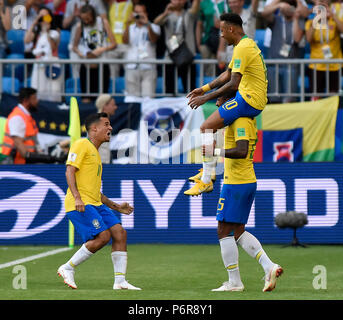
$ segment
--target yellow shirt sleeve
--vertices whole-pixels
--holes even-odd
[[[232,125],[232,129],[234,134],[234,138],[235,142],[239,141],[240,140],[248,140],[250,139],[249,130],[249,125],[247,121],[243,118],[238,118]]]
[[[80,139],[74,143],[70,149],[67,160],[66,164],[69,165],[71,165],[79,169],[86,154],[87,149],[82,140]]]
[[[246,53],[247,49],[247,48],[242,47],[238,46],[234,48],[233,56],[231,61],[229,65],[229,67],[231,70],[231,72],[235,72],[240,73],[243,75],[247,64],[248,57]]]

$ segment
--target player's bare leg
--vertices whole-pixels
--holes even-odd
[[[135,290],[142,290],[139,288],[134,286],[127,282],[126,278],[127,262],[127,231],[123,228],[121,224],[116,224],[109,229],[111,235],[112,241],[112,251],[111,256],[113,264],[114,270],[114,282],[113,289],[116,290],[124,289]]]
[[[111,236],[109,230],[105,230],[100,233],[93,239],[88,241],[82,245],[80,249],[74,254],[68,262],[62,265],[58,269],[57,274],[63,278],[65,284],[74,289],[78,289],[74,279],[75,267],[87,260],[92,256],[92,254],[99,250],[106,245],[109,241]]]

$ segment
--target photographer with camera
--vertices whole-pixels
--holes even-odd
[[[123,42],[129,46],[126,55],[126,59],[141,61],[147,59],[156,59],[156,43],[161,33],[160,27],[150,22],[149,22],[145,5],[140,3],[134,4],[134,10],[129,19],[123,36]],[[126,93],[131,96],[148,97],[153,97],[156,89],[156,82],[157,74],[156,65],[139,63],[131,63],[126,65],[125,70]]]

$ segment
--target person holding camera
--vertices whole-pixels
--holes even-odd
[[[94,7],[87,4],[80,8],[80,16],[81,22],[79,22],[76,28],[73,49],[81,59],[94,59],[103,57],[105,53],[114,49],[117,45],[111,30],[107,19],[97,15]],[[80,83],[82,93],[99,93],[108,92],[110,76],[110,73],[108,64],[101,65],[97,64],[82,64],[80,71]],[[103,67],[103,83],[103,92],[100,92],[100,72],[99,67]],[[85,103],[89,103],[93,100],[93,97],[83,97],[82,101]]]
[[[188,0],[171,0],[165,9],[164,12],[155,18],[154,23],[164,27],[165,39],[167,50],[166,56],[169,56],[185,43],[191,53],[195,56],[196,52],[195,27],[200,7],[200,0],[193,0],[191,7],[187,11],[184,8]],[[183,86],[184,92],[189,92],[195,88],[195,79],[196,73],[194,64],[190,64],[182,67],[176,67],[175,62],[174,64],[166,65],[166,72],[165,83],[166,93],[170,93],[175,94],[177,91],[175,80],[175,71],[181,77]]]
[[[73,60],[77,60],[81,58],[73,51],[73,41],[75,37],[75,33],[77,25],[80,21],[80,10],[82,6],[87,4],[92,5],[95,9],[97,14],[103,18],[107,18],[107,12],[105,7],[102,1],[96,0],[68,0],[67,3],[65,13],[63,17],[62,25],[63,29],[70,30],[70,38],[68,46],[69,58]],[[80,76],[80,69],[81,65],[77,63],[73,63],[71,65],[72,77],[77,80]]]
[[[123,42],[129,46],[126,55],[126,59],[131,60],[142,61],[148,59],[156,59],[156,43],[161,33],[160,27],[149,22],[145,5],[141,3],[134,4],[134,10],[129,19],[123,36]],[[140,63],[128,63],[125,68],[126,93],[131,96],[150,97],[154,96],[156,88],[156,80],[157,76],[156,65]]]
[[[39,12],[37,17],[28,30],[25,35],[24,42],[26,44],[33,43],[32,53],[37,60],[54,60],[58,61],[58,48],[60,40],[60,32],[56,27],[53,15],[50,9],[42,7]],[[51,64],[41,63],[35,63],[33,66],[31,78],[31,87],[37,90],[38,98],[42,100],[60,102],[62,98],[61,94],[62,90],[62,81],[63,79],[61,67],[58,63]]]

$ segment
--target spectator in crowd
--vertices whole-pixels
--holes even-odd
[[[32,53],[37,60],[58,60],[58,48],[60,36],[59,31],[55,27],[52,13],[48,8],[41,8],[37,17],[25,35],[24,43],[33,43]],[[62,87],[62,82],[63,78],[62,73],[62,67],[58,64],[53,64],[35,63],[32,70],[31,87],[37,89],[38,98],[43,100],[56,101],[61,101]]]
[[[68,48],[69,50],[69,58],[75,60],[80,59],[79,55],[73,51],[73,43],[75,36],[76,24],[80,22],[80,8],[84,5],[88,4],[94,7],[97,13],[101,18],[106,19],[107,17],[107,12],[105,7],[101,1],[97,0],[70,0],[67,2],[66,11],[62,23],[63,29],[70,29],[71,33],[70,36],[70,40]],[[80,64],[72,64],[72,78],[76,79],[80,78]]]
[[[196,39],[197,47],[203,59],[216,59],[220,40],[220,20],[219,18],[221,14],[228,11],[228,4],[227,0],[202,0],[200,4],[200,8],[199,17],[196,27]],[[214,77],[216,73],[215,66],[211,65],[204,65],[204,75]]]
[[[307,40],[310,44],[311,51],[310,56],[311,59],[342,59],[342,52],[340,42],[340,35],[343,31],[343,22],[339,18],[337,14],[330,9],[330,0],[320,0],[314,4],[324,6],[327,10],[322,14],[326,14],[326,23],[324,26],[324,18],[317,22],[313,19],[309,19],[306,23],[305,27]],[[322,93],[326,92],[335,93],[339,93],[339,70],[342,66],[339,64],[309,64],[310,71],[309,75],[310,83],[310,90],[314,95],[311,100],[319,99],[314,93]],[[326,86],[327,80],[329,85],[328,87]],[[328,74],[329,79],[326,78]]]
[[[52,11],[56,26],[60,29],[62,29],[62,25],[63,17],[65,13],[66,8],[67,0],[45,0],[44,3],[44,5]]]
[[[108,20],[97,15],[93,6],[89,5],[84,5],[80,10],[80,16],[81,20],[76,27],[73,49],[81,59],[94,59],[103,57],[104,53],[114,49],[117,45],[110,27]],[[103,69],[102,88],[103,92],[108,92],[110,76],[108,64],[92,64],[88,65],[82,64],[80,71],[80,81],[82,93],[97,93],[101,91],[100,84],[101,79],[99,75],[101,66]],[[83,102],[88,103],[93,99],[89,97],[84,97]]]
[[[307,0],[300,0],[301,6],[297,5],[297,11],[301,12],[300,13],[300,18],[302,18],[306,20],[311,12],[306,1]],[[264,38],[264,42],[263,44],[265,48],[269,49],[271,45],[271,40],[272,32],[270,28],[268,26],[265,31]],[[263,9],[261,13],[261,17],[263,18],[263,14],[264,8],[270,5],[274,0],[267,0],[265,1]],[[279,13],[278,9],[275,13],[275,14],[279,14]]]
[[[61,162],[65,161],[65,156],[59,157],[59,158],[41,153],[38,143],[38,129],[35,121],[31,114],[32,113],[38,111],[38,100],[36,90],[32,88],[22,88],[19,93],[19,103],[8,116],[5,126],[5,132],[1,151],[2,155],[6,157],[2,163],[24,164],[29,163],[48,163]]]
[[[268,54],[268,59],[300,59],[304,57],[305,37],[305,21],[301,16],[302,4],[300,0],[288,0],[286,1],[274,0],[271,4],[265,7],[262,14],[272,32],[271,45]],[[268,71],[268,92],[272,94],[275,93],[279,96],[270,96],[269,101],[274,103],[283,101],[285,103],[294,101],[297,99],[291,96],[280,98],[279,93],[297,93],[298,89],[299,65],[288,65],[282,64],[278,66],[278,73],[275,65],[269,65],[267,69]],[[274,14],[277,10],[280,14]],[[277,84],[279,89],[276,93]]]
[[[177,41],[176,46],[181,45],[182,42],[185,41],[189,49],[195,57],[196,53],[195,28],[198,14],[200,7],[200,0],[193,0],[191,7],[186,10],[184,8],[187,0],[171,0],[164,12],[155,18],[154,23],[164,27],[165,39],[166,46],[170,52],[174,50],[172,48]],[[166,70],[165,83],[166,93],[176,93],[175,72],[181,77],[183,86],[184,92],[188,92],[195,88],[195,77],[196,73],[194,64],[192,64],[188,67],[178,68],[173,64],[166,65]],[[188,84],[188,78],[190,78],[190,88]]]
[[[256,24],[256,18],[259,2],[259,0],[252,0],[250,5],[248,8],[244,8],[244,0],[228,0],[230,12],[240,15],[243,22],[243,29],[245,33],[249,38],[253,39],[255,38]],[[217,57],[219,65],[219,69],[220,68],[222,72],[227,63],[231,60],[233,52],[233,46],[228,46],[223,38],[221,38],[218,50]]]
[[[11,20],[10,9],[9,7],[5,5],[4,0],[0,0],[0,59],[2,59],[6,57],[7,45],[8,47],[7,38],[7,31],[11,29]]]
[[[25,7],[27,15],[26,18],[26,26],[27,30],[29,30],[31,26],[36,20],[39,13],[40,9],[44,4],[44,0],[26,0],[25,3]],[[33,44],[33,42],[25,42],[24,45],[24,54],[25,58],[32,59],[36,58],[35,57],[32,52]],[[29,73],[31,73],[31,68],[29,68]]]
[[[107,57],[111,59],[123,59],[126,55],[128,49],[127,44],[124,43],[123,38],[124,31],[125,31],[129,20],[133,11],[133,5],[139,2],[139,0],[124,0],[120,1],[114,0],[108,0],[109,8],[108,14],[111,29],[115,38],[117,45],[116,49],[108,53]],[[111,64],[111,78],[113,79],[119,76],[120,72],[120,65],[116,64]]]
[[[98,113],[104,112],[108,114],[109,118],[110,119],[115,113],[118,107],[116,104],[115,99],[113,98],[108,94],[101,94],[97,99],[95,103]],[[110,142],[104,142],[98,149],[102,162],[103,163],[107,164],[111,163],[111,159],[112,157],[111,155]]]
[[[160,27],[149,22],[145,5],[139,3],[134,5],[134,10],[128,21],[123,37],[123,42],[128,45],[128,50],[126,56],[127,59],[132,60],[142,61],[145,59],[156,59],[156,43],[160,34]],[[156,65],[148,64],[139,64],[134,63],[126,65],[125,75],[126,85],[126,93],[131,96],[153,97],[156,90],[156,84],[157,74]]]
[[[336,0],[331,2],[331,8],[334,15],[335,13],[342,22],[343,20],[343,2],[342,4],[341,0]],[[343,50],[343,33],[340,34],[341,49]]]

